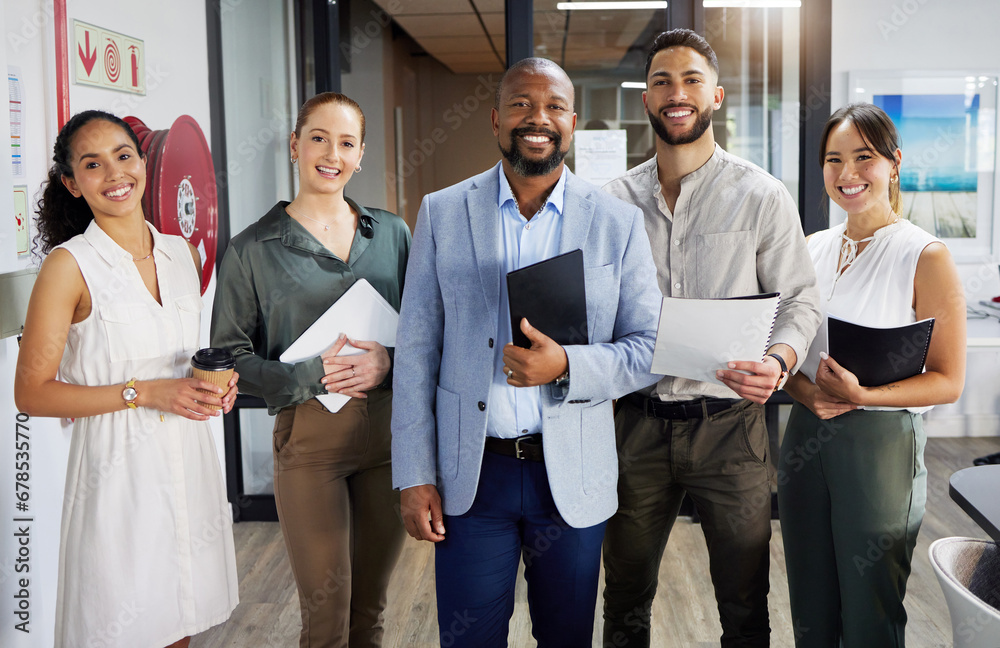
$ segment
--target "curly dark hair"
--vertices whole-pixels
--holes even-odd
[[[47,179],[42,186],[42,194],[37,203],[37,233],[34,239],[33,252],[38,258],[46,255],[54,248],[86,230],[94,215],[83,197],[74,197],[62,183],[62,176],[73,178],[71,142],[79,129],[94,120],[101,119],[121,127],[132,141],[136,151],[141,154],[138,138],[127,123],[115,115],[99,110],[88,110],[75,115],[61,128],[53,149],[53,164],[49,170]]]

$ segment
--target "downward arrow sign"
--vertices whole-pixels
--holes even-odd
[[[88,77],[90,75],[96,61],[97,56],[96,45],[92,53],[90,52],[89,37],[89,30],[85,34],[85,44],[83,50],[78,44],[78,52]]]

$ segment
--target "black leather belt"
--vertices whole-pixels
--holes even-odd
[[[503,439],[487,436],[485,446],[486,451],[523,460],[542,462],[544,459],[541,434],[532,434],[510,439]]]
[[[629,403],[640,409],[646,417],[651,417],[674,420],[699,419],[724,411],[740,403],[741,399],[704,398],[677,402],[664,402],[656,398],[650,398],[638,393],[631,393],[623,398]]]

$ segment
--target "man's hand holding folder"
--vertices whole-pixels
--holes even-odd
[[[582,251],[578,249],[514,271],[507,275],[509,301],[513,342],[506,344],[503,350],[504,368],[509,384],[516,387],[530,387],[551,383],[568,371],[568,358],[561,344],[586,344],[588,340],[585,277]],[[529,317],[548,333],[544,333],[530,323]]]
[[[564,349],[552,339],[533,327],[525,317],[520,320],[520,329],[532,345],[528,348],[523,348],[510,343],[506,344],[503,351],[504,370],[508,375],[507,383],[516,387],[529,387],[551,383],[568,370],[568,359]]]

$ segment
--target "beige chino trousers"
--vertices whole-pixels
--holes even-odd
[[[300,648],[356,648],[381,646],[387,585],[406,536],[399,514],[399,495],[391,486],[390,446],[391,390],[378,388],[368,393],[368,399],[352,399],[337,413],[328,412],[316,399],[280,411],[276,418],[274,430],[274,491],[280,523],[298,590],[302,621]]]

